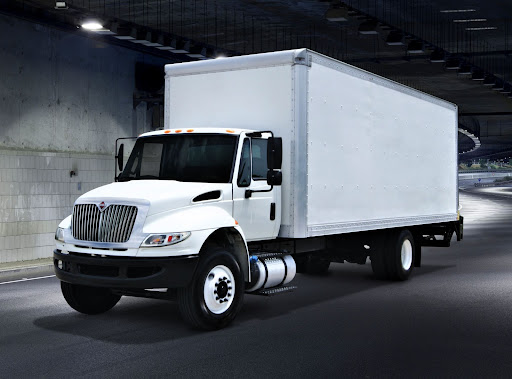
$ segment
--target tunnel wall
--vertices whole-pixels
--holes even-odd
[[[0,40],[0,263],[51,257],[54,246],[54,232],[59,222],[72,212],[73,203],[78,196],[96,187],[114,181],[114,146],[116,138],[137,135],[150,129],[150,116],[144,102],[134,109],[133,104],[135,63],[139,61],[163,66],[167,61],[86,37],[79,32],[72,33],[0,14],[0,35],[12,37]],[[72,170],[76,176],[69,175]]]

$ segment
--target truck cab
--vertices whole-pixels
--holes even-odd
[[[73,308],[85,313],[98,313],[114,305],[122,294],[155,295],[155,288],[187,288],[194,277],[203,256],[224,257],[223,264],[207,268],[210,275],[211,269],[222,265],[214,273],[220,273],[220,283],[229,287],[227,281],[238,283],[238,297],[230,292],[225,292],[226,306],[231,297],[238,301],[244,291],[244,283],[250,283],[251,277],[247,242],[275,239],[279,232],[280,220],[280,171],[281,149],[280,140],[271,133],[236,129],[199,128],[195,129],[170,129],[143,134],[138,138],[124,168],[122,148],[118,155],[118,165],[122,170],[115,182],[90,191],[77,199],[72,214],[60,224],[56,234],[57,248],[54,252],[57,275],[62,282],[64,296]],[[211,308],[218,311],[217,296],[212,296]],[[211,291],[212,295],[216,295],[219,279]],[[195,298],[195,293],[181,296]],[[219,307],[227,311],[229,307]]]

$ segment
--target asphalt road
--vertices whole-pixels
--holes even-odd
[[[99,316],[85,316],[72,311],[62,298],[56,277],[0,284],[0,378],[35,377],[188,377],[240,378],[285,377],[356,377],[360,378],[399,377],[512,377],[512,211],[512,189],[486,188],[461,195],[465,225],[465,239],[448,249],[424,248],[423,268],[418,269],[409,281],[401,283],[378,281],[372,277],[370,265],[334,264],[327,277],[298,276],[293,283],[299,287],[296,291],[270,298],[247,296],[242,312],[230,327],[221,331],[204,333],[191,330],[181,321],[176,304],[157,300],[125,298],[111,311]]]

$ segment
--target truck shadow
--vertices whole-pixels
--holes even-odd
[[[190,337],[202,333],[189,328],[181,319],[177,303],[165,301],[123,297],[117,306],[105,314],[91,316],[78,313],[68,307],[69,311],[52,316],[42,317],[33,321],[34,325],[43,329],[75,336],[79,336],[110,343],[125,345],[135,345],[157,343]],[[64,303],[63,308],[68,306]]]
[[[237,320],[244,322],[253,319],[265,320],[280,316],[297,310],[314,306],[321,303],[335,300],[367,291],[376,290],[381,291],[385,288],[400,291],[400,286],[406,290],[414,285],[414,278],[433,273],[437,271],[456,267],[452,265],[425,265],[415,271],[410,281],[402,282],[395,282],[375,279],[368,264],[360,266],[350,265],[332,265],[328,274],[320,276],[314,276],[299,274],[292,283],[298,287],[294,292],[273,297],[265,297],[250,295],[246,295],[243,309]]]
[[[177,303],[157,300],[124,297],[114,309],[102,315],[90,316],[80,314],[71,310],[51,316],[43,317],[34,320],[34,325],[40,328],[56,332],[122,345],[138,345],[177,340],[205,334],[204,332],[191,329],[182,321]],[[378,290],[383,287],[405,286],[404,290],[414,284],[414,277],[418,277],[438,271],[454,267],[455,266],[425,266],[415,272],[411,282],[394,282],[375,280],[368,265],[356,266],[333,265],[329,273],[322,276],[313,276],[298,274],[293,283],[298,287],[294,292],[282,294],[275,297],[265,297],[245,294],[244,307],[230,328],[213,333],[228,333],[231,328],[244,327],[248,322],[273,319],[301,309],[309,308],[321,303],[335,300],[369,290]],[[68,309],[67,304],[63,304],[63,309]]]

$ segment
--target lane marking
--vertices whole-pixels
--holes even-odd
[[[43,279],[55,277],[57,275],[48,275],[50,276],[46,276],[31,278],[25,278],[18,280],[4,282],[0,282],[0,285],[7,284],[22,282]]]

